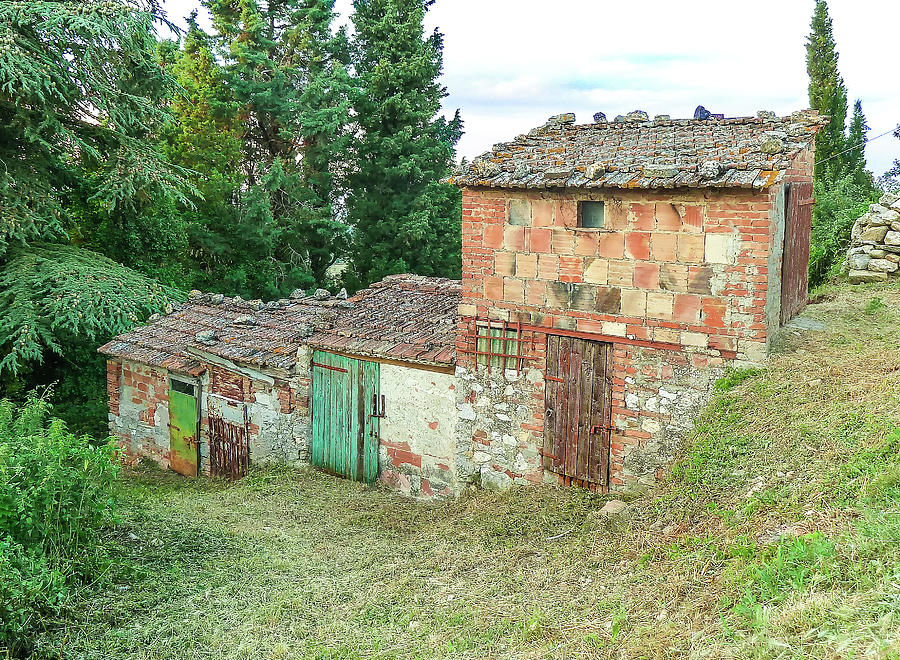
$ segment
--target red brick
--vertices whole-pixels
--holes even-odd
[[[651,240],[651,250],[652,258],[656,261],[672,262],[676,261],[677,234],[653,233]]]
[[[650,233],[644,232],[628,232],[625,236],[625,256],[632,259],[639,260],[646,260],[650,259]]]
[[[558,280],[558,258],[556,255],[546,254],[541,254],[538,258],[538,278],[546,280]]]
[[[580,233],[576,235],[575,253],[576,255],[593,256],[598,253],[599,241],[599,235],[595,232],[588,233]]]
[[[655,229],[655,206],[652,204],[635,204],[631,206],[635,216],[634,229],[649,231]]]
[[[519,279],[511,278],[504,278],[504,293],[503,297],[506,302],[523,303],[524,301],[525,292],[524,281]]]
[[[563,200],[558,202],[556,208],[555,226],[568,227],[572,228],[577,226],[577,217],[578,203],[574,201]]]
[[[656,226],[658,230],[671,231],[680,231],[682,227],[682,220],[678,211],[674,205],[670,203],[661,203],[656,204],[655,213],[657,225]]]
[[[503,226],[499,225],[489,225],[484,227],[483,240],[482,240],[484,247],[498,249],[502,247],[504,237]]]
[[[640,262],[634,265],[634,274],[633,283],[635,287],[642,289],[659,289],[659,265],[654,263]]]
[[[552,251],[557,254],[574,254],[575,242],[575,238],[574,234],[571,230],[561,229],[552,229]]]
[[[703,312],[703,324],[709,327],[725,327],[726,304],[723,300],[716,298],[704,298],[702,306]]]
[[[532,201],[532,227],[550,227],[553,223],[553,203],[545,200]]]
[[[525,247],[525,227],[517,226],[519,227],[506,227],[504,231],[504,245],[505,249],[515,252],[524,251]]]
[[[703,209],[699,206],[686,206],[683,220],[684,230],[691,232],[701,232],[703,228]]]
[[[699,296],[691,294],[676,294],[674,304],[674,320],[689,323],[699,323],[700,319],[701,300]]]
[[[530,252],[543,253],[551,253],[551,230],[543,228],[532,228],[528,230],[528,249]]]
[[[511,252],[498,252],[495,254],[494,267],[494,272],[496,275],[511,276],[516,274],[516,255]]]
[[[486,276],[484,279],[484,297],[489,300],[495,301],[499,301],[503,300],[503,278],[496,276]]]
[[[605,233],[600,234],[598,254],[606,258],[621,259],[624,255],[624,234],[620,233]]]

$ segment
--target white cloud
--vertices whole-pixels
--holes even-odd
[[[808,106],[804,45],[814,2],[810,0],[772,0],[701,2],[654,0],[626,3],[603,0],[559,0],[555,2],[519,0],[439,0],[428,16],[429,29],[437,27],[445,34],[445,83],[450,94],[444,105],[448,112],[460,107],[467,130],[458,150],[470,158],[545,121],[550,115],[574,110],[580,121],[589,121],[594,111],[601,110],[611,117],[637,108],[678,117],[689,117],[698,103],[729,116],[750,115],[763,108],[783,114]],[[840,68],[849,89],[850,101],[860,97],[874,136],[900,124],[900,78],[891,72],[900,17],[900,3],[877,0],[830,0],[830,8],[840,55]],[[868,147],[869,166],[880,174],[900,155],[900,141],[888,135]],[[171,17],[185,16],[200,4],[199,0],[164,0]],[[351,0],[338,0],[337,6],[345,18],[349,15]]]

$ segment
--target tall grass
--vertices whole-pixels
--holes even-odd
[[[102,570],[104,560],[100,535],[103,528],[111,519],[114,504],[109,488],[117,470],[111,443],[96,444],[90,437],[79,437],[69,432],[62,421],[51,418],[49,403],[33,396],[19,410],[7,401],[0,401],[0,648],[6,647],[12,653],[26,653],[28,640],[36,628],[66,605],[74,588],[97,577]]]

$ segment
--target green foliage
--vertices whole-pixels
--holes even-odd
[[[354,230],[348,286],[358,288],[389,274],[401,272],[459,277],[461,268],[460,245],[461,210],[459,190],[439,182],[449,174],[455,147],[463,131],[458,111],[450,121],[438,115],[447,90],[438,83],[442,67],[443,38],[439,31],[425,37],[422,21],[432,0],[358,0],[354,1],[352,59],[356,79],[353,101],[359,132],[352,146],[355,168],[350,177],[346,214]]]
[[[751,367],[746,367],[742,368],[728,368],[725,375],[714,383],[714,390],[719,393],[723,393],[731,390],[748,380],[758,376],[762,373],[762,369]]]
[[[847,116],[847,90],[838,68],[838,54],[833,35],[832,21],[829,14],[826,0],[817,0],[806,46],[807,52],[807,68],[809,76],[809,98],[811,107],[830,118],[830,123],[819,132],[816,142],[816,178],[843,172],[841,153],[843,149],[845,125]]]
[[[885,303],[882,299],[878,297],[874,297],[867,303],[864,310],[865,314],[871,316],[876,314],[880,310],[886,307]]]
[[[72,186],[79,162],[100,175],[90,198],[106,212],[134,213],[143,200],[160,198],[186,200],[185,172],[164,164],[146,136],[166,119],[165,100],[174,92],[170,80],[156,64],[153,25],[157,10],[155,3],[142,0],[112,1],[91,0],[75,3],[47,2],[0,2],[0,125],[5,126],[0,138],[0,255],[13,243],[63,237],[70,216],[65,198]]]
[[[67,603],[75,586],[98,576],[103,564],[101,530],[111,519],[114,510],[110,487],[117,473],[112,444],[96,445],[90,438],[74,436],[61,421],[49,418],[50,407],[41,399],[31,398],[20,411],[7,401],[0,402],[0,576],[0,642],[15,650],[26,650],[33,630],[39,626],[40,618],[57,613]]]
[[[791,593],[804,591],[815,586],[828,583],[834,575],[835,544],[818,531],[804,536],[782,538],[777,544],[757,550],[754,561],[749,565],[744,576],[746,587],[745,595],[735,607],[735,612],[746,617],[752,622],[760,620],[762,605],[782,603]]]
[[[852,174],[833,181],[823,177],[815,181],[815,193],[816,203],[813,214],[809,269],[811,286],[818,285],[837,275],[842,265],[851,241],[851,230],[856,220],[867,211],[870,204],[877,201],[879,196],[878,191],[869,185],[859,185]]]
[[[74,246],[37,244],[27,248],[17,248],[8,253],[9,260],[0,270],[0,347],[5,355],[0,362],[0,371],[8,370],[15,374],[24,362],[42,362],[46,349],[61,355],[72,336],[94,340],[126,331],[153,313],[163,311],[168,303],[186,298],[180,291],[166,287],[101,255]]]

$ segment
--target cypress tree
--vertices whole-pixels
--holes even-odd
[[[450,121],[438,114],[447,91],[438,81],[442,68],[443,37],[437,30],[426,36],[423,25],[424,16],[434,0],[354,0],[352,59],[355,74],[354,105],[359,130],[353,148],[354,165],[347,202],[347,214],[354,231],[351,249],[351,270],[347,277],[348,287],[358,288],[393,273],[410,271],[421,275],[459,276],[461,208],[458,190],[440,181],[449,174],[457,143],[463,131],[458,110]]]
[[[844,159],[839,155],[844,145],[844,135],[848,104],[846,87],[838,69],[838,54],[833,36],[832,21],[829,14],[826,0],[817,0],[811,24],[811,29],[806,46],[807,52],[807,68],[809,76],[809,97],[811,107],[830,117],[830,124],[819,132],[816,142],[816,159],[815,174],[817,178],[824,176],[833,178],[843,170]]]
[[[865,149],[867,141],[867,134],[870,129],[867,123],[860,100],[855,100],[852,117],[849,127],[845,146],[846,152],[842,158],[845,174],[852,176],[858,185],[867,186],[873,186],[873,176],[866,170],[866,164]]]

